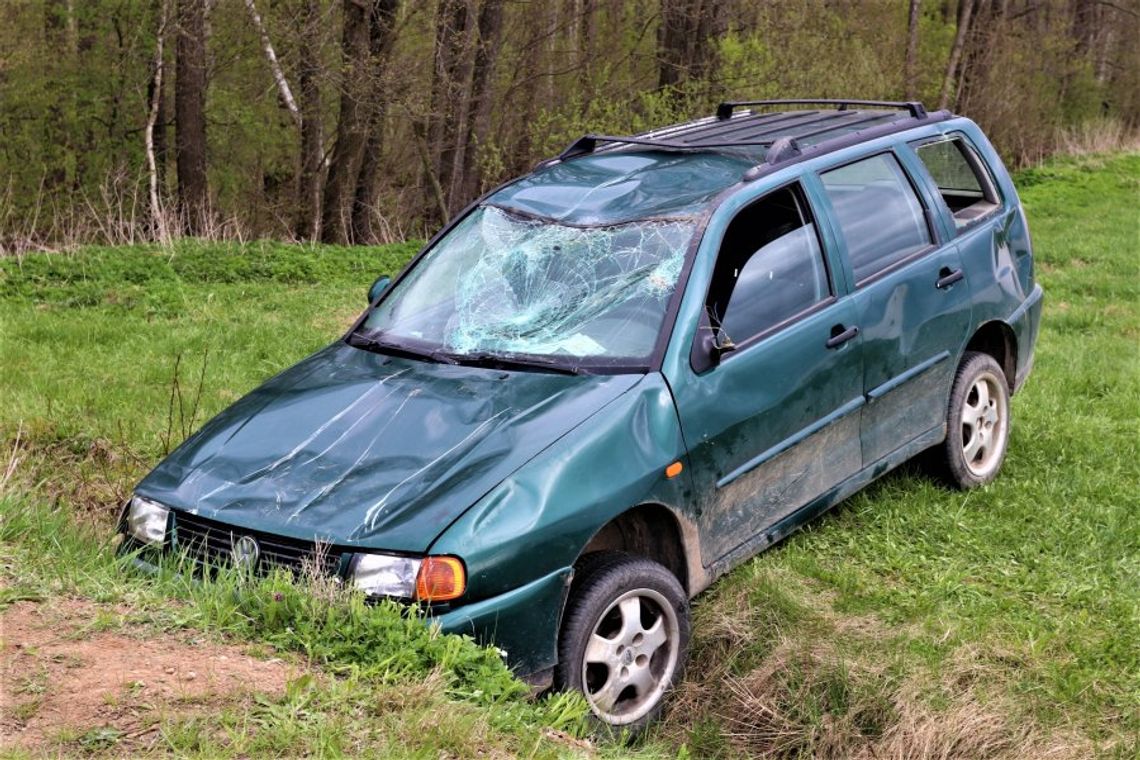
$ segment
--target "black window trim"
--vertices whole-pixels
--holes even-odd
[[[839,300],[833,271],[827,254],[827,250],[819,224],[819,216],[803,186],[803,176],[798,176],[780,185],[773,187],[746,203],[734,213],[725,228],[726,233],[738,216],[757,203],[780,191],[791,190],[797,201],[809,215],[809,223],[813,226],[818,248],[818,252],[823,264],[828,286],[828,296],[741,341],[734,341],[737,349],[722,356],[721,364],[728,362],[761,342],[835,303]],[[702,319],[707,318],[708,297],[713,283],[711,279],[702,299]],[[695,351],[702,341],[699,327],[689,352]],[[717,248],[717,256],[713,268],[714,276],[720,256],[720,245],[723,241],[723,234]]]
[[[1006,199],[983,158],[965,133],[957,130],[907,143],[918,159],[936,191],[935,195],[950,219],[953,227],[952,235],[955,239],[1006,210]],[[963,155],[968,166],[974,173],[982,189],[984,200],[995,205],[988,212],[959,226],[953,212],[946,203],[941,193],[941,189],[926,163],[919,152],[920,148],[945,142],[959,141],[964,148]]]
[[[931,210],[926,204],[918,186],[895,148],[891,146],[816,170],[815,174],[831,207],[831,200],[822,176],[829,172],[882,155],[888,155],[893,159],[907,181],[914,196],[920,206],[930,242],[926,247],[919,249],[863,278],[854,282],[854,290],[859,290],[898,270],[928,255],[943,245],[939,231],[933,222]],[[846,233],[832,213],[831,221],[843,244],[844,257],[854,277],[854,268],[851,262]]]
[[[838,297],[833,294],[780,321],[740,342],[736,343],[737,349],[725,355],[722,359],[722,363],[730,361],[735,357],[776,334],[813,315],[838,301]]]

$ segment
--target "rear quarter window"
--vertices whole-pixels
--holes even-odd
[[[981,158],[961,137],[951,137],[915,146],[915,150],[938,187],[939,194],[953,218],[956,229],[961,230],[987,217],[999,208],[1001,201],[990,173]]]

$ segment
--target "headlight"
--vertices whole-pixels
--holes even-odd
[[[357,554],[352,567],[352,578],[355,586],[369,595],[388,596],[406,599],[411,599],[415,596],[416,581],[420,565],[419,559],[378,554]]]
[[[130,501],[127,518],[127,533],[139,541],[148,544],[161,545],[165,538],[169,509],[158,503],[136,495]]]
[[[354,586],[368,594],[431,602],[441,602],[455,599],[463,595],[466,589],[465,567],[459,558],[451,556],[430,556],[423,559],[364,553],[356,555],[351,570]]]

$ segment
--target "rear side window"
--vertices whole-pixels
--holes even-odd
[[[937,185],[941,196],[952,214],[957,229],[961,229],[982,218],[998,208],[1000,203],[995,191],[993,182],[980,159],[961,138],[953,138],[918,146],[916,151]]]
[[[738,344],[775,327],[831,296],[831,290],[814,221],[798,186],[790,186],[772,192],[743,209],[730,224],[723,239],[707,302],[710,321],[729,338]]]
[[[879,154],[824,173],[820,176],[835,213],[834,217],[844,237],[857,284],[862,281],[930,246],[932,241],[923,208],[896,158],[891,154]]]

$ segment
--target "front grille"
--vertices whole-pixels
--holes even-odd
[[[308,562],[324,575],[338,575],[341,563],[341,552],[327,545],[318,546],[315,542],[294,539],[228,525],[184,512],[174,512],[174,549],[184,553],[199,564],[215,566],[233,565],[233,543],[245,535],[256,539],[260,552],[254,572],[266,574],[277,568],[283,568],[299,574]]]

